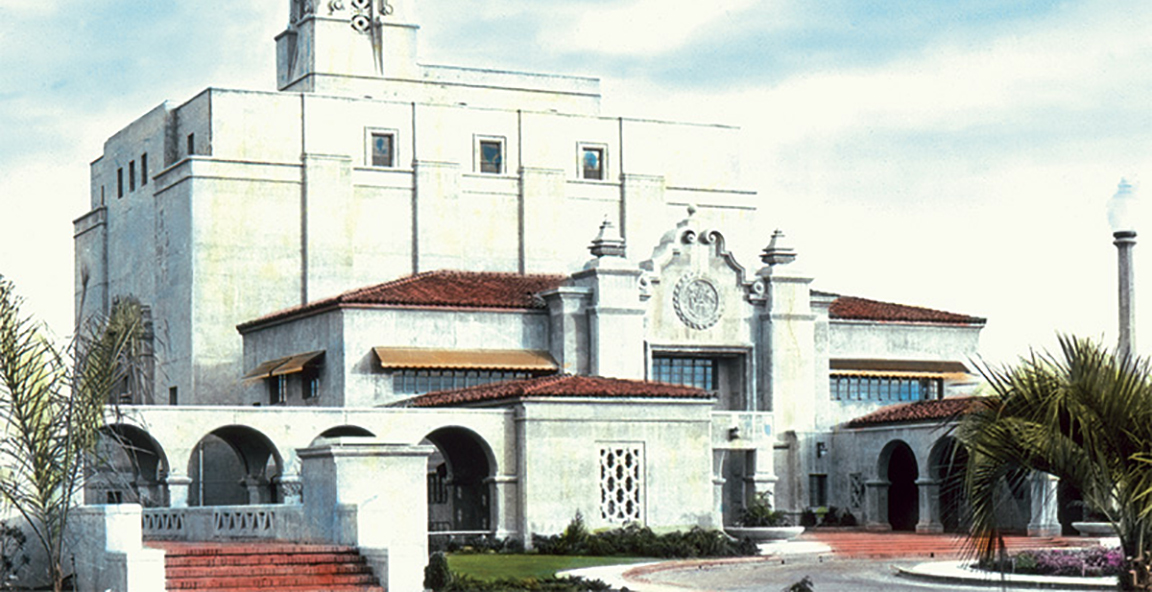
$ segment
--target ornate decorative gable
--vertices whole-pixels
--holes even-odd
[[[755,286],[760,282],[748,280],[744,268],[726,248],[724,237],[719,231],[705,227],[696,215],[696,208],[689,207],[688,216],[663,236],[653,252],[652,258],[640,264],[645,273],[642,285],[650,300],[649,335],[654,342],[669,344],[686,342],[723,343],[748,343],[750,339],[747,320],[751,312],[750,300],[756,296]]]

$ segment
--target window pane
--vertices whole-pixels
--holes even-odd
[[[394,166],[393,150],[394,138],[393,134],[380,134],[374,133],[372,136],[372,166],[385,167],[390,167]]]
[[[599,180],[603,179],[603,149],[599,148],[584,148],[582,157],[583,173],[583,178],[588,179]]]
[[[502,172],[502,143],[494,141],[480,141],[480,170],[484,173],[493,173],[498,174]]]

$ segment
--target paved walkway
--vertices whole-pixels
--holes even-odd
[[[615,587],[625,587],[637,592],[685,592],[693,588],[660,580],[660,573],[681,570],[734,570],[758,564],[781,562],[797,556],[817,557],[819,561],[841,559],[850,560],[873,559],[904,560],[921,558],[930,560],[896,569],[902,576],[945,584],[975,586],[994,586],[1006,581],[1016,587],[1039,587],[1069,589],[1115,589],[1115,578],[1077,578],[1017,575],[1004,578],[965,567],[969,562],[962,559],[969,554],[966,538],[955,535],[925,535],[909,533],[875,533],[856,530],[822,531],[803,534],[798,540],[787,543],[761,546],[762,556],[729,559],[685,560],[580,569],[565,573],[601,580]],[[1008,537],[1005,542],[1010,552],[1038,548],[1074,548],[1094,545],[1098,540],[1075,537]]]

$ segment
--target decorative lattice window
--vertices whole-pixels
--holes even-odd
[[[600,464],[601,518],[609,522],[620,523],[643,521],[643,492],[644,458],[642,445],[634,443],[624,444],[602,445],[600,449]]]

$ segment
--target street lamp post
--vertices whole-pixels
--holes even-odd
[[[1135,298],[1133,252],[1136,241],[1137,196],[1132,185],[1122,178],[1116,192],[1108,202],[1108,219],[1111,227],[1118,256],[1119,337],[1118,344],[1118,353],[1123,357],[1135,352]]]

